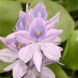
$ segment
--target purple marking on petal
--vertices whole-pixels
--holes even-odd
[[[17,30],[26,30],[25,20],[25,16],[24,18],[20,18],[17,23],[16,26],[17,26]]]
[[[41,16],[45,21],[47,17],[47,12],[45,7],[43,3],[41,2],[40,2],[34,7],[33,12],[35,17]]]
[[[33,63],[32,66],[29,68],[34,68],[35,66]]]
[[[39,23],[32,31],[32,36],[36,38],[37,39],[43,36],[44,34],[43,30],[44,31],[45,31]],[[40,31],[40,35],[39,36],[36,34],[39,30]]]
[[[25,26],[24,19],[19,19],[17,23],[17,25],[20,31],[21,30],[25,30],[26,29]]]
[[[27,18],[26,13],[22,11],[20,11],[19,14],[19,19],[16,25],[16,30],[26,30],[26,27],[27,23],[26,25]]]
[[[19,50],[23,47],[25,47],[25,44],[24,43],[20,43],[16,40],[15,44],[16,44],[17,49]]]
[[[45,32],[45,23],[43,19],[38,17],[39,18],[37,18],[31,23],[30,28],[31,29],[29,29],[32,37],[38,40],[44,36]]]

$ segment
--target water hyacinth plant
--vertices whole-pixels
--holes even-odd
[[[19,18],[15,27],[15,32],[12,33],[5,38],[1,37],[0,38],[1,42],[3,42],[7,47],[7,48],[0,50],[0,60],[5,61],[3,62],[8,62],[12,63],[12,64],[5,68],[4,67],[4,71],[8,71],[13,70],[13,78],[38,78],[36,77],[43,78],[55,78],[55,76],[53,72],[47,67],[45,66],[47,65],[55,62],[59,63],[61,55],[61,51],[63,50],[59,45],[59,44],[61,40],[59,36],[63,31],[64,30],[59,29],[59,30],[54,28],[55,25],[58,21],[59,23],[60,12],[57,13],[54,17],[49,20],[47,20],[47,16],[48,16],[46,9],[43,3],[41,2],[39,2],[34,8],[29,10],[28,7],[28,3],[26,6],[26,12],[20,11],[19,14]]]

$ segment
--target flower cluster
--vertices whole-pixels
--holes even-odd
[[[15,32],[12,33],[5,38],[1,37],[0,36],[0,41],[2,41],[7,47],[7,48],[0,50],[0,60],[4,61],[5,62],[11,63],[8,67],[4,68],[4,71],[8,71],[13,70],[13,78],[38,78],[55,78],[55,76],[53,72],[48,68],[47,69],[46,65],[49,64],[56,62],[59,62],[61,55],[62,48],[58,46],[61,40],[59,37],[59,35],[64,31],[62,30],[58,30],[54,28],[55,25],[59,20],[60,13],[58,12],[54,17],[49,20],[46,20],[48,15],[45,7],[43,3],[41,2],[40,2],[32,9],[28,10],[28,3],[26,6],[26,12],[20,11],[19,14],[19,18],[15,27],[16,28]]]

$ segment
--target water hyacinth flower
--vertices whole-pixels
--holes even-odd
[[[46,9],[45,8],[43,4],[44,3],[39,3],[35,6],[34,10],[33,8],[31,14],[34,14],[31,16],[34,16],[34,18],[32,22],[31,22],[27,31],[25,30],[22,31],[16,34],[17,39],[20,43],[22,41],[23,43],[28,44],[26,47],[22,48],[19,52],[19,58],[25,62],[26,63],[32,59],[33,59],[35,65],[38,71],[40,72],[42,62],[43,56],[42,58],[43,53],[47,58],[56,62],[56,61],[60,59],[61,55],[62,48],[58,46],[57,46],[56,42],[57,44],[57,40],[58,42],[60,38],[57,36],[60,35],[62,32],[62,30],[60,30],[54,29],[54,25],[58,22],[59,16],[60,14],[59,13],[54,16],[53,18],[48,21],[44,21],[46,20],[43,18],[47,17]],[[37,14],[39,13],[40,15]],[[38,6],[38,10],[37,8]],[[37,57],[37,61],[36,59]],[[18,25],[17,26],[18,28]]]
[[[47,18],[47,12],[45,6],[44,6],[42,2],[41,4],[41,2],[37,4],[32,10],[32,12],[30,11],[32,18],[29,19],[32,19],[33,18],[33,20],[28,27],[29,27],[28,30],[29,31],[23,31],[17,35],[17,38],[20,43],[21,41],[24,42],[26,44],[31,44],[31,45],[26,46],[28,47],[24,47],[25,50],[22,49],[24,48],[21,49],[19,53],[20,60],[21,58],[26,64],[33,56],[33,59],[35,64],[38,70],[39,71],[40,71],[41,63],[41,62],[43,58],[42,59],[42,54],[41,54],[42,52],[38,52],[40,53],[36,54],[37,51],[33,53],[34,52],[29,52],[30,50],[29,48],[32,48],[29,46],[33,45],[31,46],[34,46],[34,49],[30,49],[32,50],[30,51],[35,51],[36,47],[37,48],[42,48],[41,44],[44,45],[46,44],[44,44],[45,42],[48,43],[49,41],[49,44],[47,45],[47,43],[46,46],[50,45],[51,46],[53,46],[58,47],[58,51],[60,51],[54,54],[56,54],[60,57],[55,58],[57,59],[52,58],[52,56],[48,57],[50,56],[47,56],[49,59],[57,61],[61,56],[59,52],[62,50],[60,47],[55,45],[56,43],[57,45],[60,40],[61,39],[57,36],[62,33],[62,30],[58,30],[54,29],[54,26],[59,20],[60,13],[59,12],[51,19],[47,21],[44,20],[47,20],[43,18]],[[39,59],[40,57],[39,62],[37,62],[36,63],[34,57],[35,59],[36,57],[34,56],[37,56],[38,54]],[[44,52],[45,55],[49,55],[48,54]],[[20,25],[15,26],[19,28],[18,26]],[[32,44],[33,43],[37,43],[36,44]],[[43,50],[41,49],[40,49],[40,51]],[[50,43],[51,41],[52,43],[52,44]],[[55,56],[52,54],[51,54],[51,55]],[[36,64],[37,63],[38,63],[38,65]],[[32,17],[34,16],[34,18]],[[45,34],[46,32],[46,36]],[[20,39],[21,37],[21,40]],[[41,43],[38,43],[39,42]],[[27,52],[28,51],[28,54]],[[36,62],[37,60],[38,61],[37,59]]]
[[[13,70],[13,78],[20,78],[24,76],[24,78],[31,78],[31,77],[35,78],[39,77],[40,78],[44,78],[42,77],[47,78],[47,77],[54,78],[55,78],[55,76],[53,72],[50,72],[52,71],[45,66],[45,65],[50,64],[55,62],[59,62],[61,55],[62,48],[58,45],[61,40],[59,36],[63,31],[64,30],[59,29],[59,30],[54,28],[55,25],[59,20],[60,13],[58,12],[54,17],[49,20],[47,20],[48,15],[45,7],[43,3],[41,2],[40,2],[32,9],[28,10],[28,3],[26,6],[26,12],[20,11],[19,14],[19,18],[17,22],[15,27],[16,29],[14,33],[12,33],[5,38],[0,37],[0,39],[8,48],[1,50],[0,51],[0,60],[4,61],[5,62],[12,62],[12,64],[4,69],[6,71]],[[32,72],[33,74],[30,77],[30,75]],[[26,65],[27,64],[29,65]],[[37,73],[34,73],[35,72]]]
[[[37,17],[41,17],[42,19],[46,20],[48,15],[45,7],[43,3],[41,2],[40,2],[32,9],[28,10],[28,3],[26,6],[26,12],[20,11],[19,14],[19,19],[16,25],[16,31],[23,30],[27,30],[27,29],[32,21]],[[52,27],[52,29],[59,20],[60,13],[59,12],[51,19],[46,21],[46,23],[47,27],[45,28],[50,29],[48,28]]]
[[[24,47],[24,44],[20,43],[16,41],[11,43],[5,38],[0,37],[0,42],[1,40],[4,44],[5,45],[8,47],[9,48],[7,48],[0,50],[0,60],[1,60],[8,63],[13,63],[11,64],[5,68],[4,67],[4,71],[8,71],[13,70],[13,78],[21,78],[25,73],[26,75],[27,70],[27,67],[25,63],[20,59],[19,60],[18,54],[21,47]]]
[[[45,20],[46,20],[48,15],[45,7],[43,3],[41,2],[40,2],[33,8],[32,13],[34,17],[34,18],[39,17],[40,17]]]
[[[9,39],[15,37],[15,34],[19,31],[25,30],[29,30],[29,27],[31,23],[36,17],[41,17],[39,16],[38,15],[39,12],[41,15],[42,20],[43,19],[43,15],[45,15],[44,18],[45,16],[47,20],[47,12],[45,7],[43,3],[41,2],[40,2],[32,9],[28,10],[28,3],[26,6],[26,12],[20,11],[19,13],[19,17],[18,22],[17,22],[15,27],[16,29],[16,31],[8,36],[7,39]],[[60,13],[58,12],[54,17],[49,20],[45,21],[46,23],[46,30],[51,29],[49,28],[54,28],[55,24],[59,21]],[[57,37],[55,40],[56,43],[58,41],[59,43],[60,40],[61,39]],[[37,11],[37,14],[34,12]]]
[[[35,18],[35,19],[31,24],[29,28],[29,31],[21,31],[21,32],[17,34],[17,39],[20,43],[21,41],[26,44],[29,43],[30,43],[30,44],[23,48],[19,51],[19,58],[25,62],[26,63],[31,59],[33,59],[34,63],[38,70],[39,72],[40,70],[40,69],[43,57],[42,56],[43,53],[48,59],[56,61],[59,59],[60,59],[61,55],[62,48],[58,46],[51,41],[52,42],[47,42],[50,41],[52,39],[54,39],[58,37],[58,35],[62,33],[62,30],[58,30],[54,29],[46,30],[45,22],[42,18],[38,17],[39,18]],[[36,59],[37,57],[37,61]]]
[[[53,72],[49,69],[46,67],[44,66],[48,64],[46,63],[53,63],[48,61],[50,60],[48,60],[44,59],[42,66],[43,65],[41,68],[41,72],[39,73],[36,69],[32,61],[29,63],[29,66],[24,63],[23,61],[18,58],[18,53],[21,47],[24,47],[26,45],[18,43],[17,41],[10,44],[8,40],[5,38],[0,37],[0,40],[6,45],[7,45],[8,48],[7,48],[0,50],[0,60],[5,61],[3,62],[13,63],[5,68],[4,67],[4,71],[8,71],[13,70],[13,78],[20,78],[24,76],[24,78],[37,78],[37,77],[41,78],[46,77],[47,78],[48,77],[55,78],[55,76]],[[50,74],[47,73],[48,71],[49,73]]]

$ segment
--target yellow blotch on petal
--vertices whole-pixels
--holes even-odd
[[[20,23],[20,27],[23,27],[23,24],[21,20]]]
[[[37,30],[36,34],[38,37],[41,33],[41,31],[39,30]]]
[[[19,49],[22,47],[20,43],[19,42],[17,46],[18,48]]]
[[[41,13],[39,11],[38,16],[39,17],[41,17]]]

